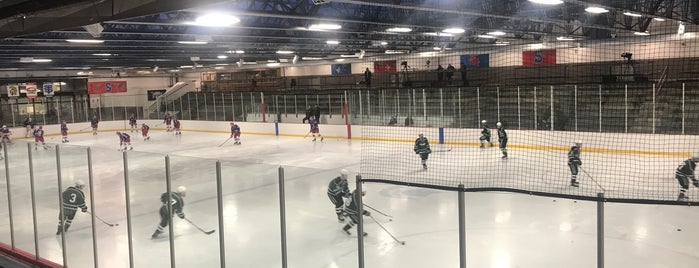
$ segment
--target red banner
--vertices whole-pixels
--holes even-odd
[[[374,72],[377,73],[395,73],[397,70],[396,61],[377,61],[375,62],[374,63]]]
[[[87,84],[88,94],[95,94],[114,93],[127,92],[127,85],[126,81],[104,81],[102,82],[88,82]]]
[[[32,99],[37,98],[37,91],[38,93],[37,87],[37,83],[35,82],[26,82],[25,85],[26,92],[26,96],[28,99]]]
[[[523,51],[523,66],[540,65],[556,64],[556,50],[541,50],[539,51]]]

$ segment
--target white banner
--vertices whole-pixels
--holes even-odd
[[[19,97],[20,94],[19,89],[19,85],[17,84],[8,84],[7,87],[8,97]]]

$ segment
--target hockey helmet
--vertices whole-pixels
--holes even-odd
[[[693,153],[692,154],[691,159],[696,162],[699,162],[699,153],[695,153],[697,152]]]
[[[38,128],[41,129],[42,129],[42,125],[39,125]]]
[[[423,133],[419,133],[418,135],[420,138],[424,137],[424,134]]]
[[[7,126],[6,125],[2,125],[2,128],[7,128]]]
[[[186,194],[186,190],[187,190],[185,186],[178,186],[175,192],[176,192],[183,196]]]
[[[496,125],[497,127],[501,127],[502,126],[501,122],[497,122]]]
[[[339,172],[341,173],[341,178],[343,179],[347,179],[348,175],[349,175],[349,171],[345,169],[343,169]]]
[[[232,126],[236,124],[234,122],[230,122],[231,127]]]
[[[118,132],[117,130],[116,135],[121,135],[121,132]]]
[[[576,146],[580,147],[582,145],[582,141],[578,140],[576,140],[573,145]]]
[[[482,120],[481,123],[481,124],[485,124],[488,122],[486,120]]]
[[[81,180],[76,180],[74,184],[76,188],[81,189],[83,189],[85,185],[85,182]]]

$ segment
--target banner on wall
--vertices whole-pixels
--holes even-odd
[[[347,63],[349,64],[332,64],[331,67],[331,71],[332,75],[347,75],[351,74],[351,64]]]
[[[26,97],[29,99],[33,99],[37,97],[37,91],[38,93],[37,87],[37,83],[35,82],[27,82],[25,83],[26,91]]]
[[[88,82],[87,84],[88,94],[97,94],[112,93],[116,93],[127,92],[127,85],[126,81],[104,81],[100,82]]]
[[[539,65],[543,65],[556,64],[556,50],[541,50],[537,51],[523,51],[523,66]]]
[[[467,69],[468,68],[485,68],[489,67],[489,54],[470,54],[466,55],[461,55],[460,58],[460,63],[465,65]]]
[[[52,97],[54,96],[53,83],[51,82],[45,82],[47,83],[43,83],[43,92],[46,98],[47,97]]]
[[[7,88],[8,97],[19,97],[20,94],[19,89],[19,85],[17,84],[9,84],[8,83]]]
[[[393,61],[378,61],[374,62],[374,72],[377,73],[395,73],[397,69],[396,65],[396,61],[395,60]]]
[[[61,90],[61,85],[66,83],[62,82],[54,82],[52,88],[53,91],[56,92],[60,92]]]
[[[147,97],[148,101],[155,101],[157,98],[159,96],[166,93],[166,90],[164,89],[160,90],[148,90],[147,93]]]

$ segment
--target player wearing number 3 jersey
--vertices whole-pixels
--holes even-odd
[[[56,234],[57,235],[67,231],[71,224],[73,219],[75,216],[78,208],[80,208],[83,213],[87,212],[88,208],[85,203],[85,198],[84,194],[82,190],[86,184],[83,181],[77,180],[74,185],[67,188],[62,194],[62,211],[59,217],[59,221]]]

